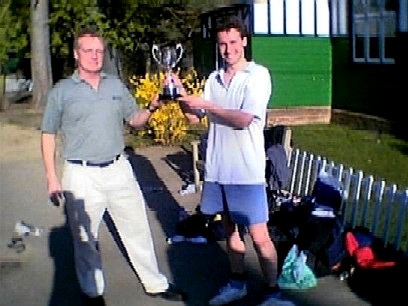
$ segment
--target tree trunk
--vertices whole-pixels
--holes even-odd
[[[49,0],[31,0],[31,65],[33,84],[33,93],[32,104],[33,108],[40,110],[44,107],[47,94],[53,83],[52,76],[50,45],[49,14]]]
[[[6,86],[6,76],[1,70],[1,66],[0,68],[0,112],[2,111],[6,111],[10,106],[10,102],[6,94],[5,88]]]
[[[122,55],[120,51],[114,47],[109,47],[106,51],[104,59],[104,64],[103,68],[104,72],[115,75],[121,79],[125,84],[129,83],[128,77],[127,76],[123,70],[122,63]]]

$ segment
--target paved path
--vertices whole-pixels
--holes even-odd
[[[79,290],[74,273],[71,242],[63,209],[52,206],[47,199],[42,165],[39,159],[20,161],[0,162],[0,306],[79,306]],[[178,192],[187,176],[185,169],[189,169],[190,158],[188,153],[178,148],[164,148],[156,147],[137,150],[132,160],[137,172],[138,178],[146,196],[150,221],[158,257],[162,271],[173,281],[187,291],[190,299],[185,303],[175,302],[171,303],[145,295],[137,278],[122,255],[106,223],[102,226],[100,236],[107,285],[106,302],[108,306],[146,306],[177,305],[204,306],[220,285],[227,279],[228,265],[223,242],[200,245],[185,244],[167,245],[166,237],[173,234],[180,207],[185,207],[187,211],[193,211],[198,202],[198,194],[179,195]],[[318,279],[318,287],[304,292],[288,292],[287,295],[298,305],[329,306],[345,306],[370,305],[353,294],[344,283],[331,276]],[[24,237],[27,248],[24,252],[18,253],[6,246],[10,242],[14,225],[19,220],[43,227],[45,231],[40,237]],[[257,262],[252,251],[248,257],[249,289],[248,297],[233,305],[239,306],[255,306],[260,302],[262,282]]]

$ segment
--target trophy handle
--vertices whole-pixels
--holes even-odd
[[[161,61],[157,58],[156,53],[159,53],[160,52],[159,49],[158,45],[154,44],[153,43],[152,50],[152,56],[155,61],[160,65],[161,65]]]
[[[179,54],[174,64],[174,66],[180,61],[183,54],[184,50],[181,43],[178,43],[176,46],[176,54],[178,50],[178,54]]]

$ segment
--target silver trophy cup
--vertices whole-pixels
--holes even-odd
[[[162,88],[162,92],[158,95],[160,100],[173,100],[181,96],[180,92],[180,88],[175,85],[171,77],[172,70],[177,64],[181,60],[184,50],[181,44],[179,42],[175,47],[167,46],[161,48],[157,45],[153,43],[152,50],[152,54],[153,58],[158,64],[165,72],[167,80],[166,81],[166,85]]]

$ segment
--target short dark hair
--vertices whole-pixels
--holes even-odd
[[[247,29],[242,19],[235,16],[233,17],[229,17],[225,19],[219,20],[221,21],[217,23],[215,34],[226,31],[227,32],[228,32],[232,29],[236,29],[241,35],[242,38],[247,37],[248,35]]]
[[[91,25],[87,25],[80,28],[78,32],[76,34],[74,40],[74,49],[78,49],[79,47],[79,40],[80,38],[85,36],[90,37],[96,37],[100,39],[103,43],[105,46],[105,41],[99,30],[99,29],[96,25],[92,24]]]

